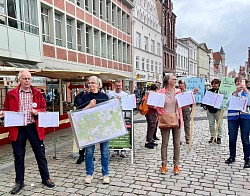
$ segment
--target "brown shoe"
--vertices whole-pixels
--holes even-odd
[[[177,175],[181,172],[180,171],[179,166],[174,166],[174,174]]]
[[[166,165],[163,164],[161,167],[160,172],[162,174],[166,174],[167,173],[167,169]]]

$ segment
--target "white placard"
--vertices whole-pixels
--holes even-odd
[[[228,110],[246,111],[244,110],[246,110],[247,100],[245,97],[240,97],[232,96],[228,99],[230,99],[229,101],[229,105]]]
[[[121,98],[122,110],[133,110],[131,109],[136,108],[136,99],[135,94],[131,94],[133,95],[123,96]]]
[[[222,94],[217,94],[217,98],[214,105],[214,108],[220,109],[223,101],[224,95]]]
[[[162,93],[158,93],[156,92],[150,91],[148,96],[147,105],[155,106],[157,107],[161,107],[163,108],[165,103],[166,95]]]
[[[224,95],[223,94],[219,94],[211,92],[212,91],[207,91],[204,96],[202,101],[202,105],[203,104],[211,106],[214,106],[212,107],[220,109],[223,99]]]
[[[59,112],[39,112],[38,115],[38,127],[59,127]]]
[[[190,105],[194,103],[195,103],[195,99],[193,93],[194,92],[189,91],[182,93],[178,94],[175,96],[177,100],[178,104],[178,106],[179,108],[185,106]]]
[[[4,127],[22,126],[28,125],[27,124],[26,120],[26,116],[25,112],[17,112],[9,111],[5,111],[4,114]]]

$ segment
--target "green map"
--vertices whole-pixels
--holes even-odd
[[[119,100],[115,99],[96,105],[96,107],[85,110],[78,111],[74,112],[68,112],[71,123],[72,128],[74,131],[79,148],[80,147],[84,147],[88,146],[118,137],[127,134],[128,132],[126,128]]]

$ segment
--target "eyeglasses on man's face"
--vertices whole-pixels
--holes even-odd
[[[20,78],[25,81],[27,81],[25,80],[29,81],[32,79],[30,78]]]

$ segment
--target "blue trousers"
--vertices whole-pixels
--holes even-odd
[[[236,155],[236,147],[238,132],[239,127],[240,127],[241,137],[243,148],[244,156],[244,160],[247,161],[249,160],[250,154],[250,145],[249,141],[250,125],[250,119],[244,119],[240,117],[236,120],[228,120],[228,127],[229,133],[228,131],[229,137],[229,143],[230,157],[234,159],[235,159]]]
[[[102,175],[104,176],[108,176],[109,174],[109,161],[110,157],[109,146],[109,141],[104,141],[106,142],[100,143],[101,157]],[[85,150],[85,159],[86,171],[87,175],[93,175],[94,171],[94,155],[95,145],[91,145],[93,146],[86,147]]]
[[[24,165],[25,155],[26,142],[28,138],[30,143],[36,159],[41,177],[43,181],[48,180],[49,178],[49,173],[47,165],[47,161],[45,155],[45,148],[43,143],[44,142],[39,139],[38,134],[35,123],[27,126],[23,126],[18,128],[18,135],[17,140],[12,142],[12,146],[14,155],[14,160],[16,176],[15,181],[16,183],[20,183],[24,182],[24,177],[25,169]]]

